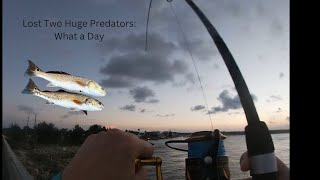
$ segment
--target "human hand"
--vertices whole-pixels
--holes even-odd
[[[278,158],[277,159],[277,163],[278,169],[277,176],[277,180],[289,180],[290,178],[290,171],[288,167]],[[248,154],[246,151],[245,153],[243,153],[240,159],[240,166],[242,171],[246,171],[250,170],[250,166]],[[247,178],[245,179],[241,179],[244,180],[250,180],[253,178]]]
[[[71,180],[75,179],[80,180],[89,180],[87,179],[96,180],[135,180],[146,179],[146,172],[143,166],[136,170],[135,163],[135,159],[145,157],[151,157],[153,153],[153,147],[149,142],[139,139],[135,134],[127,133],[117,129],[112,129],[105,132],[103,131],[97,134],[93,134],[88,137],[82,145],[69,165],[64,169],[62,177],[63,180]]]

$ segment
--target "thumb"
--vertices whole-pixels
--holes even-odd
[[[242,171],[246,171],[250,170],[250,167],[248,155],[247,151],[241,155],[240,162],[240,167]],[[252,180],[252,179],[250,176],[249,178],[241,179],[239,180]]]
[[[146,169],[142,166],[140,167],[138,168],[140,169],[136,169],[136,171],[135,175],[134,180],[146,180],[147,176],[147,174]]]
[[[250,170],[250,163],[248,155],[248,154],[247,150],[245,153],[243,153],[240,159],[240,167],[242,171],[246,171]]]

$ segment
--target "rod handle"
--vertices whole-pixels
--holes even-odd
[[[278,169],[277,164],[277,160],[274,151],[274,146],[271,135],[266,124],[262,120],[257,122],[248,124],[245,128],[246,141],[250,163],[250,174],[253,178],[253,180],[276,180],[276,176]]]

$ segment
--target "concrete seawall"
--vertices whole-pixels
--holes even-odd
[[[12,150],[10,146],[5,139],[5,138],[2,134],[2,169],[3,173],[2,175],[2,179],[7,180],[34,180],[34,179],[29,173],[26,169],[18,159],[14,152]]]

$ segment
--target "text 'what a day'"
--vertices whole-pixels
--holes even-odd
[[[63,33],[55,33],[55,39],[58,40],[95,40],[101,42],[102,42],[104,37],[104,34],[98,34],[90,33],[84,34],[70,33],[72,34],[61,32]]]

